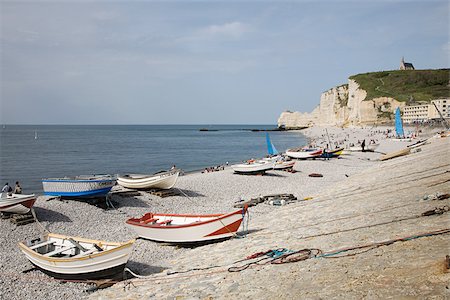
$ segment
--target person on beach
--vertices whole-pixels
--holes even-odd
[[[20,194],[22,193],[22,189],[18,181],[16,181],[14,192],[14,194]]]
[[[12,187],[8,185],[10,184],[8,183],[7,181],[5,185],[2,189],[2,193],[11,193],[12,191]]]
[[[362,152],[365,152],[365,139],[364,139],[361,144]]]

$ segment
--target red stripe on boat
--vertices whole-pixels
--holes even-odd
[[[210,234],[206,235],[207,236],[212,236],[226,234],[232,232],[232,233],[236,232],[239,228],[242,221],[242,219],[240,219],[236,221],[226,226],[225,226],[218,230]]]

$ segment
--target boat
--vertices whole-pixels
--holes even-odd
[[[403,123],[401,118],[400,109],[398,106],[395,112],[395,125],[396,137],[401,139],[405,138],[405,136],[403,128]]]
[[[358,145],[351,146],[347,148],[344,149],[344,151],[353,152],[362,152],[363,150],[361,144],[356,144]],[[380,144],[378,143],[370,143],[366,145],[365,146],[365,151],[368,152],[374,152],[376,149]]]
[[[79,175],[81,176],[58,178],[53,178],[43,179],[42,182],[45,195],[51,196],[72,197],[98,197],[107,195],[116,182],[116,178],[110,175]]]
[[[127,262],[132,252],[134,240],[122,243],[93,240],[50,233],[41,238],[29,241],[21,242],[18,245],[21,251],[34,266],[50,276],[60,279],[82,280],[93,279],[103,279],[112,278],[122,273]]]
[[[281,170],[291,168],[294,166],[296,161],[295,160],[291,160],[283,159],[275,162],[273,170]]]
[[[411,152],[411,148],[406,148],[404,149],[403,149],[389,153],[386,154],[381,156],[380,159],[382,161],[383,161],[394,158],[402,156],[407,155]]]
[[[334,158],[338,157],[343,153],[344,149],[343,146],[342,148],[338,148],[333,150],[330,150],[324,149],[323,152],[320,157],[325,158]]]
[[[301,159],[316,158],[321,156],[323,152],[323,149],[319,148],[315,148],[301,147],[303,148],[298,148],[290,149],[286,150],[286,155],[292,158]]]
[[[122,176],[118,176],[117,181],[118,184],[124,187],[132,189],[147,189],[151,188],[168,189],[172,188],[175,184],[179,176],[180,170],[174,169],[175,170],[166,171],[158,173],[152,175],[138,174],[127,174]]]
[[[235,173],[242,174],[263,174],[268,170],[270,170],[274,168],[274,166],[275,162],[271,160],[248,160],[248,161],[244,163],[231,165],[231,167],[234,171]]]
[[[0,212],[4,213],[25,214],[29,212],[31,208],[34,204],[36,200],[36,196],[33,194],[26,195],[22,194],[16,194],[0,193]]]
[[[245,208],[226,214],[195,215],[171,214],[159,214],[147,213],[140,218],[132,218],[126,221],[126,225],[134,231],[138,236],[142,238],[160,242],[175,243],[193,243],[210,241],[228,238],[235,235],[240,226],[248,207],[243,207]]]

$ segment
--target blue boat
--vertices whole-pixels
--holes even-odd
[[[109,193],[109,192],[116,182],[116,178],[110,175],[80,175],[82,176],[71,177],[42,179],[42,182],[45,195],[51,196],[70,197],[99,197],[104,196]]]

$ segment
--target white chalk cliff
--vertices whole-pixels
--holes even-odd
[[[402,107],[406,104],[389,97],[382,97],[369,100],[365,100],[367,94],[365,90],[361,89],[356,81],[349,79],[348,84],[337,86],[321,94],[320,103],[311,113],[306,113],[286,111],[281,114],[278,120],[278,127],[283,127],[287,129],[291,129],[302,128],[312,126],[337,126],[366,125],[386,122],[392,119],[394,112],[397,107]]]

